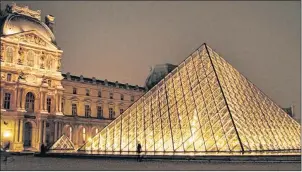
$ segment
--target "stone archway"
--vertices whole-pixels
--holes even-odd
[[[67,124],[67,125],[64,126],[63,130],[63,134],[70,138],[71,142],[73,140],[73,136],[72,138],[73,134],[73,127],[72,126]]]
[[[31,122],[26,122],[24,125],[24,132],[23,137],[24,135],[23,144],[24,148],[28,148],[32,147],[33,143],[33,127]]]
[[[98,129],[100,128],[94,127],[93,127],[91,131],[91,138],[92,138],[97,135],[100,130]]]
[[[77,131],[78,137],[78,145],[80,146],[84,144],[87,140],[87,131],[88,133],[87,128],[83,127],[85,126],[80,126],[78,129],[78,133]]]

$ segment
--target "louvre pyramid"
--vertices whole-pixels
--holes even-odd
[[[87,142],[79,151],[102,153],[127,153],[135,152],[137,143],[141,143],[143,151],[160,154],[166,153],[209,152],[242,152],[267,151],[300,150],[300,124],[290,117],[275,103],[253,84],[207,45],[205,43],[155,86],[130,107],[121,115],[96,135],[91,142]]]
[[[70,139],[69,138],[69,137],[63,134],[50,148],[50,150],[75,150],[74,145]]]

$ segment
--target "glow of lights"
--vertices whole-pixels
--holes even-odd
[[[4,131],[3,136],[5,138],[7,138],[11,136],[11,132],[9,131]]]

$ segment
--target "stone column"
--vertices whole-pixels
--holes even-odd
[[[24,122],[23,119],[18,120],[20,121],[19,135],[19,142],[23,143],[23,126]]]
[[[55,131],[54,136],[54,140],[55,142],[58,138],[58,123],[56,120],[54,123],[55,130],[54,133]]]
[[[43,134],[42,131],[43,125],[43,121],[41,120],[39,121],[38,132],[38,136],[39,144],[40,146],[43,142],[41,141],[43,141],[42,137],[43,139],[42,134]]]
[[[48,93],[44,92],[44,111],[47,111],[47,94]]]
[[[3,88],[2,86],[0,87],[1,91],[1,96],[0,100],[1,106],[1,111],[5,111],[3,108],[3,103],[4,95],[3,91],[4,93]]]
[[[23,151],[24,147],[23,149],[23,119],[16,119],[15,122],[14,136],[12,144],[12,148],[10,148],[14,151],[18,151],[16,152]]]
[[[61,106],[62,98],[62,94],[60,93],[58,93],[56,97],[57,97],[56,105],[57,109],[56,111],[56,115],[63,115],[61,108],[63,108]]]
[[[46,141],[46,120],[43,120],[43,142],[45,145]]]
[[[59,101],[58,99],[59,106],[59,110],[58,108],[59,112],[63,113],[62,112],[62,106],[61,108],[62,102],[62,96],[63,95],[59,94]]]

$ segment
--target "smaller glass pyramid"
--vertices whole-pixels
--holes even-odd
[[[51,147],[50,150],[75,150],[74,144],[72,142],[69,138],[69,137],[63,134]]]

